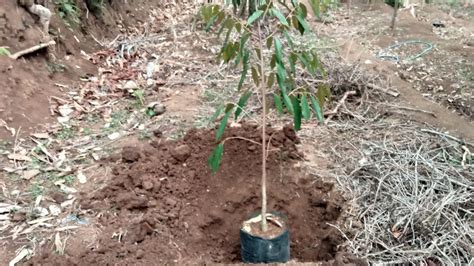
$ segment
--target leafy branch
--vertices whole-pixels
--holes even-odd
[[[275,108],[279,114],[287,113],[292,115],[295,130],[300,130],[302,120],[309,120],[314,115],[318,121],[323,122],[323,108],[326,98],[330,96],[329,87],[324,83],[315,88],[300,86],[296,82],[298,75],[296,66],[300,64],[303,70],[313,76],[318,75],[325,78],[326,74],[317,54],[314,50],[302,50],[295,47],[290,33],[293,28],[302,35],[312,30],[306,20],[308,13],[307,7],[296,0],[291,0],[291,5],[287,5],[285,1],[277,1],[268,0],[261,5],[245,21],[218,5],[206,5],[202,7],[199,14],[205,25],[204,29],[208,32],[214,29],[218,37],[225,33],[223,44],[218,56],[225,64],[243,65],[237,88],[238,91],[243,91],[237,103],[228,103],[217,110],[213,117],[214,120],[223,113],[219,127],[216,132],[216,140],[217,144],[208,161],[212,171],[217,172],[221,163],[226,139],[222,139],[228,121],[233,112],[236,121],[242,113],[250,98],[260,92],[262,111],[260,120],[262,137],[262,209],[261,216],[266,217],[267,210],[266,185],[266,162],[269,143],[267,144],[266,133],[268,109],[267,92],[272,94]],[[311,0],[310,4],[313,12],[316,16],[320,16],[320,12],[325,8],[319,0]],[[267,231],[266,218],[262,218],[262,231]],[[253,84],[247,86],[246,82],[249,70]],[[286,8],[286,14],[280,8]]]

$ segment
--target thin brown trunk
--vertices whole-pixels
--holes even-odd
[[[266,114],[267,110],[266,105],[266,91],[265,87],[266,83],[265,82],[264,61],[263,54],[261,54],[260,59],[260,66],[261,78],[260,87],[262,98],[262,108],[263,106],[262,115],[262,166],[261,189],[262,204],[261,215],[262,219],[261,226],[263,232],[266,232],[268,228],[266,217],[267,213],[267,204],[266,181],[266,173],[267,175],[266,168]],[[261,30],[261,24],[259,21],[257,25],[258,29],[259,43],[261,53],[263,53],[263,42]]]

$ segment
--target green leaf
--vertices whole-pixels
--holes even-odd
[[[317,18],[320,18],[321,17],[320,12],[320,0],[310,0],[310,5],[314,14]]]
[[[278,94],[274,93],[274,100],[275,106],[279,114],[283,114],[283,106],[281,98]]]
[[[266,45],[267,49],[270,49],[272,45],[273,41],[273,37],[271,36],[269,37],[268,37],[266,41]]]
[[[230,37],[230,35],[233,29],[234,24],[233,22],[229,24],[227,28],[228,28],[228,33],[227,31],[226,37],[224,41],[224,45],[227,44]]]
[[[243,109],[243,108],[252,94],[252,92],[251,90],[247,90],[240,98],[237,104],[237,107],[235,111],[235,118],[236,120],[241,113],[242,113]]]
[[[276,60],[277,63],[282,63],[283,61],[283,53],[281,41],[277,38],[274,38],[274,40]]]
[[[216,133],[216,141],[220,141],[224,132],[229,117],[233,108],[233,107],[230,108],[226,107],[226,112],[224,116],[221,121],[221,123],[219,127],[217,132]]]
[[[8,48],[6,47],[0,47],[0,56],[10,56],[11,54]]]
[[[259,48],[255,48],[255,51],[258,59],[260,60],[261,58],[261,50]]]
[[[242,87],[246,77],[247,76],[248,68],[249,65],[248,65],[250,53],[247,51],[244,52],[243,61],[243,69],[241,75],[241,76],[237,89],[239,92]]]
[[[303,117],[306,121],[310,119],[311,114],[310,112],[310,108],[308,103],[306,94],[303,94],[301,98],[301,109],[302,115]]]
[[[302,3],[300,3],[299,6],[299,10],[301,10],[301,15],[302,13],[304,19],[305,18],[307,17],[307,10],[306,6]]]
[[[259,77],[259,75],[257,69],[253,66],[252,65],[251,71],[252,75],[252,79],[253,79],[255,85],[258,87],[260,82]]]
[[[272,70],[273,69],[274,69],[276,65],[276,54],[273,54],[271,60],[270,65]]]
[[[224,105],[222,104],[217,107],[215,112],[214,113],[211,117],[210,121],[213,122],[217,119],[224,109]]]
[[[272,8],[270,11],[272,15],[276,17],[280,22],[283,25],[289,27],[289,25],[284,15],[276,8]]]
[[[235,64],[236,66],[239,62],[243,57],[245,49],[245,44],[249,38],[250,34],[248,33],[246,33],[241,37],[240,42],[239,49],[239,53],[236,59]]]
[[[319,105],[323,108],[326,98],[329,98],[331,95],[329,88],[325,85],[323,84],[319,86],[317,92],[316,91],[316,96],[318,100]]]
[[[305,30],[302,33],[306,32],[310,32],[310,28],[302,14],[297,14],[296,16],[298,20],[298,21],[303,28]],[[301,32],[301,30],[299,31]]]
[[[274,84],[275,80],[275,73],[273,72],[271,73],[270,73],[267,79],[267,86],[268,88],[272,88]]]
[[[293,49],[294,49],[294,44],[291,37],[290,36],[287,30],[284,30],[283,33],[285,37],[286,38],[290,48]]]
[[[290,68],[292,73],[295,74],[296,72],[296,67],[297,55],[293,52],[292,52],[289,57]]]
[[[213,151],[211,155],[208,160],[208,163],[211,169],[212,173],[216,173],[218,170],[219,169],[222,158],[223,152],[223,147],[224,149],[223,143],[221,143],[217,145],[217,146]]]
[[[314,96],[312,95],[310,95],[310,97],[313,109],[319,122],[323,122],[324,121],[324,117],[322,111],[322,110],[318,102]]]
[[[241,33],[241,29],[242,27],[241,23],[236,23],[235,26],[236,29],[239,34]]]
[[[208,22],[204,30],[207,32],[209,32],[210,29],[216,20],[217,20],[218,16],[217,15],[213,15],[215,16],[212,16],[210,20]]]
[[[264,11],[262,10],[258,10],[256,11],[248,18],[247,23],[249,25],[250,25],[263,15]]]
[[[286,88],[285,83],[286,77],[287,79],[286,71],[283,65],[279,63],[277,63],[277,82],[279,86],[281,89],[285,89]]]
[[[301,121],[302,115],[299,101],[297,97],[293,96],[291,96],[291,100],[293,107],[294,112],[293,113],[294,123],[294,127],[296,131],[300,130],[301,128]]]

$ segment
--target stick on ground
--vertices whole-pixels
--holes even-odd
[[[18,52],[10,56],[11,59],[15,60],[27,54],[34,52],[52,45],[56,45],[55,41],[51,40],[51,41],[34,46]]]

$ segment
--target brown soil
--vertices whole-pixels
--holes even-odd
[[[91,196],[84,195],[82,209],[90,209],[99,224],[101,231],[96,244],[88,246],[68,246],[64,256],[58,256],[47,250],[40,256],[34,258],[32,264],[39,265],[63,264],[74,265],[80,264],[105,265],[154,264],[210,262],[225,263],[238,262],[240,258],[239,230],[242,222],[259,209],[260,154],[255,145],[244,140],[231,140],[226,142],[222,166],[217,174],[211,174],[206,162],[215,143],[214,133],[207,130],[191,130],[181,141],[167,142],[158,139],[142,149],[132,148],[123,149],[121,161],[114,167],[112,179],[106,187]],[[327,225],[336,223],[341,213],[342,203],[341,196],[331,190],[333,185],[303,174],[301,170],[294,167],[295,159],[301,157],[295,146],[294,132],[290,128],[283,131],[270,130],[269,135],[273,135],[272,145],[279,150],[269,155],[268,172],[269,210],[282,212],[288,217],[293,258],[302,262],[333,261],[339,252],[338,247],[343,241],[337,231]],[[245,125],[240,128],[229,128],[225,137],[238,136],[260,141],[259,132],[255,126]]]
[[[108,4],[102,16],[96,17],[86,11],[85,1],[76,1],[82,21],[80,26],[74,26],[72,30],[66,26],[65,21],[58,16],[52,1],[45,1],[48,7],[53,13],[50,26],[50,37],[55,40],[57,44],[50,52],[54,54],[55,60],[48,59],[48,52],[44,50],[28,55],[15,61],[5,57],[0,57],[0,87],[2,91],[0,98],[0,118],[6,122],[7,126],[18,130],[21,126],[21,136],[34,131],[36,127],[52,121],[50,109],[50,96],[62,96],[70,90],[74,90],[73,84],[78,82],[80,77],[97,74],[96,66],[81,55],[81,51],[88,53],[96,52],[102,48],[93,37],[100,41],[106,38],[113,39],[120,33],[125,33],[138,23],[143,23],[142,18],[148,14],[151,6],[158,5],[150,0],[137,0],[132,4],[115,2]],[[43,41],[43,36],[37,19],[17,4],[17,1],[2,1],[0,8],[0,48],[5,46],[13,53],[33,46]],[[0,139],[14,140],[14,136],[5,127],[0,127]],[[68,85],[67,89],[60,85]]]

